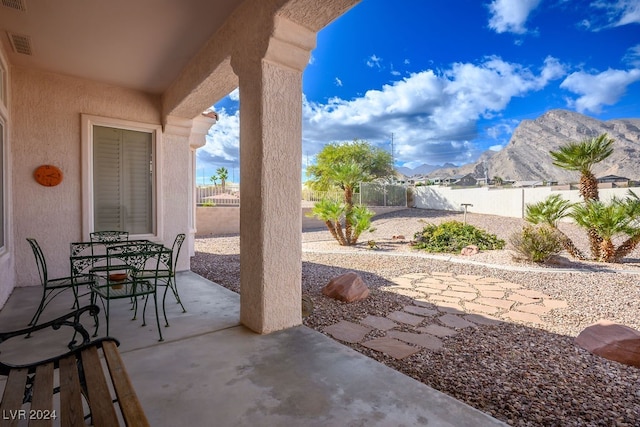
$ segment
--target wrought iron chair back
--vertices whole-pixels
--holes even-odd
[[[182,307],[183,312],[187,312],[180,298],[178,291],[176,279],[175,275],[180,252],[182,245],[185,239],[185,233],[177,234],[172,247],[172,258],[169,272],[169,276],[167,280],[167,287],[164,294],[163,299],[163,309],[164,307],[164,301],[168,288],[172,288],[171,289],[174,295],[178,304]],[[166,313],[165,315],[165,321],[166,319]]]
[[[71,276],[52,279],[49,278],[46,260],[42,250],[35,238],[26,238],[33,252],[35,258],[37,269],[43,292],[40,303],[28,325],[36,325],[39,318],[44,309],[54,298],[65,290],[72,289],[74,296],[74,303],[73,308],[78,307],[78,296],[76,287],[78,284],[87,283],[86,279],[75,278]]]
[[[176,277],[175,276],[176,267],[182,245],[186,237],[184,233],[182,233],[177,235],[174,241],[172,248],[172,252],[173,256],[172,259],[171,268],[172,276]]]

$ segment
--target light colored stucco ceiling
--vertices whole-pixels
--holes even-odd
[[[141,90],[152,93],[163,93],[194,55],[215,32],[242,1],[238,0],[56,0],[1,0],[0,5],[0,37],[11,64],[16,67],[35,68]],[[29,37],[32,55],[15,53],[8,33]],[[24,4],[26,11],[20,11],[6,5],[19,5]]]

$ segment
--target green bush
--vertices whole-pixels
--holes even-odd
[[[475,245],[481,250],[503,249],[505,245],[504,240],[499,239],[495,236],[473,226],[456,221],[448,221],[438,225],[432,224],[426,225],[423,230],[414,234],[414,240],[412,244],[414,248],[421,249],[431,252],[460,252],[462,248],[471,245]]]
[[[551,256],[556,255],[562,251],[563,247],[557,232],[551,227],[547,225],[542,225],[536,226],[526,225],[520,233],[515,233],[510,236],[509,241],[517,253],[527,260],[539,263],[547,261]]]

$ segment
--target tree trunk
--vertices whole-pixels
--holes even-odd
[[[325,223],[327,227],[334,239],[340,243],[340,245],[344,245],[340,238],[340,237],[337,232],[336,229],[337,228],[331,220],[326,220]],[[341,232],[341,227],[338,221],[336,225],[340,226],[340,230]]]
[[[640,242],[640,233],[639,233],[629,238],[620,245],[616,250],[614,254],[614,262],[619,262],[626,256],[636,248]]]
[[[346,206],[344,215],[345,215],[345,236],[346,245],[351,245],[355,242],[353,236],[353,229],[351,219],[351,214],[353,207],[353,188],[349,186],[346,186],[344,192],[345,190],[345,204]]]
[[[597,179],[593,173],[589,172],[581,175],[580,182],[580,187],[579,191],[585,202],[595,201],[599,200],[599,196]]]
[[[586,256],[579,250],[568,236],[563,232],[556,228],[554,228],[559,239],[564,249],[574,258],[581,260],[587,260]]]
[[[591,253],[593,257],[593,259],[597,260],[601,259],[602,239],[595,228],[588,228],[588,235]]]
[[[335,230],[338,237],[338,242],[343,246],[347,246],[349,245],[348,241],[345,236],[342,229],[342,225],[338,219],[335,223]]]
[[[600,260],[604,262],[610,263],[614,261],[614,257],[615,251],[614,245],[611,239],[603,239],[601,243],[601,248],[600,252],[601,258]]]

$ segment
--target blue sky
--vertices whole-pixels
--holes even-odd
[[[619,118],[640,118],[640,0],[400,0],[392,3],[380,0],[364,0],[321,31],[303,77],[303,168],[329,142],[363,139],[390,152],[393,133],[393,152],[396,166],[416,167],[422,164],[470,163],[487,149],[499,150],[507,144],[515,127],[524,119],[535,119],[550,109],[563,108],[604,120]],[[216,168],[227,167],[231,179],[239,180],[238,135],[238,94],[236,90],[213,107],[221,116],[209,133],[206,146],[197,151],[198,182],[214,174]]]

